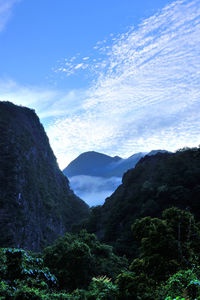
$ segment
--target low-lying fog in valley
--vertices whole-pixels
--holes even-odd
[[[84,175],[80,175],[78,176],[74,176],[70,178],[69,179],[71,188],[75,193],[77,195],[82,199],[90,206],[102,205],[107,197],[109,197],[121,183],[121,177],[112,177],[108,178],[89,176]]]

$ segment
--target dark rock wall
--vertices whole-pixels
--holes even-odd
[[[59,169],[54,155],[43,127],[34,111],[24,107],[20,107],[8,102],[0,102],[0,246],[11,246],[29,249],[36,251],[53,242],[53,240],[66,231],[70,230],[72,224],[79,221],[88,215],[88,207],[83,201],[76,197],[69,187],[68,180]]]

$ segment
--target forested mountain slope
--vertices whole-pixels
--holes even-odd
[[[43,127],[34,111],[24,107],[20,107],[8,102],[0,102],[0,247],[10,246],[19,247],[36,251],[53,242],[58,235],[63,234],[71,228],[72,223],[79,221],[88,215],[88,207],[83,201],[76,197],[69,187],[68,180],[59,169],[54,155]]]
[[[113,245],[120,254],[129,254],[134,246],[132,240],[131,226],[137,218],[146,216],[159,217],[164,209],[174,206],[191,211],[198,221],[200,218],[200,148],[193,149],[183,149],[178,151],[174,154],[168,153],[159,153],[153,156],[146,156],[142,158],[135,168],[128,171],[124,174],[122,183],[114,193],[108,198],[103,206],[99,206],[93,209],[89,220],[85,226],[91,232],[96,232],[101,239]]]

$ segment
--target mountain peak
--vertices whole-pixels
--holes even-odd
[[[152,155],[156,155],[158,153],[171,153],[169,151],[165,150],[153,150],[151,151],[145,155],[151,156]]]
[[[81,154],[66,167],[63,171],[64,174],[69,177],[80,175],[98,176],[102,176],[110,165],[115,162],[121,160],[121,158],[119,157],[112,157],[105,154],[93,151],[89,151]]]

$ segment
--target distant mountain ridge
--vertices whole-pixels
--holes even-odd
[[[142,152],[136,153],[132,155],[126,159],[120,158],[122,157],[116,156],[112,157],[98,152],[92,151],[85,152],[81,154],[66,167],[62,172],[68,177],[83,175],[99,177],[122,177],[125,172],[129,169],[134,168],[137,163],[140,159],[146,155],[154,155],[159,152],[163,153],[168,151],[164,150],[153,150],[150,152]]]
[[[122,160],[119,156],[111,157],[107,155],[93,151],[89,151],[81,154],[66,167],[63,171],[64,174],[69,177],[80,175],[99,176],[104,177],[107,171],[109,171],[113,164],[114,164]]]
[[[154,150],[148,153],[146,152],[140,152],[132,155],[126,159],[116,156],[112,157],[104,154],[93,151],[86,152],[81,154],[66,167],[63,172],[69,179],[71,188],[75,191],[75,193],[89,205],[92,206],[99,205],[103,204],[105,199],[111,195],[117,188],[121,184],[121,180],[124,173],[128,170],[134,168],[137,163],[146,155],[154,155],[159,152],[168,152],[164,150]]]

